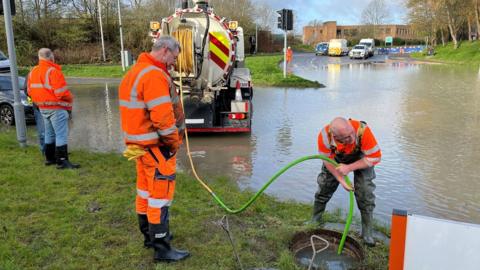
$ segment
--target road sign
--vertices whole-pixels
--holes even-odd
[[[385,43],[393,43],[393,37],[392,36],[389,36],[385,37]]]

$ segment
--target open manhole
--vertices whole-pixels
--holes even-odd
[[[311,231],[301,232],[294,235],[291,242],[290,248],[295,258],[295,262],[306,269],[336,270],[355,269],[359,267],[364,257],[364,253],[361,245],[351,237],[347,236],[342,253],[337,256],[337,251],[342,235],[341,233],[334,231],[322,229],[316,229]]]

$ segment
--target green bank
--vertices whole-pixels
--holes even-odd
[[[480,41],[477,40],[472,42],[466,41],[462,41],[457,49],[454,49],[453,43],[449,43],[444,46],[440,45],[435,47],[435,55],[426,56],[425,52],[421,53],[416,53],[412,54],[412,57],[420,60],[424,60],[436,62],[440,62],[450,64],[476,65],[480,65]]]
[[[224,230],[220,227],[219,222],[225,213],[190,175],[179,173],[175,198],[171,211],[171,228],[174,235],[173,246],[189,250],[193,256],[182,262],[156,265],[152,262],[152,250],[143,249],[143,238],[138,231],[134,207],[135,185],[135,166],[116,153],[92,153],[85,151],[72,151],[70,156],[73,161],[81,163],[82,169],[60,171],[51,166],[44,166],[37,146],[19,148],[15,138],[14,128],[1,128],[0,133],[0,243],[0,270],[21,269],[193,269],[237,269],[232,247]],[[296,232],[308,229],[303,223],[310,217],[311,206],[292,202],[282,202],[263,194],[251,207],[241,214],[228,216],[235,245],[245,269],[260,267],[274,267],[278,269],[297,269],[288,248],[291,238]],[[253,193],[239,190],[234,182],[226,178],[216,178],[208,181],[217,194],[226,200],[229,206],[236,208],[248,200]],[[386,269],[388,248],[382,244],[367,250],[366,269]],[[325,214],[328,221],[341,223],[345,213],[338,212]],[[34,130],[29,128],[29,138],[34,140]]]
[[[292,87],[301,88],[307,87],[310,88],[316,88],[324,86],[315,81],[307,80],[292,74],[288,74],[287,78],[283,78],[283,72],[279,67],[279,62],[283,60],[283,55],[263,55],[259,56],[247,56],[246,61],[246,66],[250,69],[254,86]],[[104,78],[122,78],[124,74],[120,65],[70,65],[62,65],[62,69],[66,77]],[[30,68],[28,67],[21,67],[19,70],[19,74],[24,76],[29,73]]]

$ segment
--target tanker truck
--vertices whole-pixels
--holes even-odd
[[[150,35],[154,41],[162,35],[170,35],[176,38],[181,46],[181,52],[171,73],[179,93],[181,84],[187,128],[189,132],[251,132],[253,88],[249,69],[244,67],[244,39],[243,30],[236,21],[230,21],[215,14],[212,7],[208,6],[208,1],[204,0],[193,1],[194,7],[188,7],[188,1],[183,0],[181,8],[175,10],[174,14],[161,20],[161,22],[150,22]]]

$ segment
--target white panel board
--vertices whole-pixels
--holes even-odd
[[[463,223],[420,216],[409,215],[407,219],[407,227],[405,249],[404,270],[449,270],[453,269],[464,270],[476,270],[480,269],[480,225],[474,224]]]

